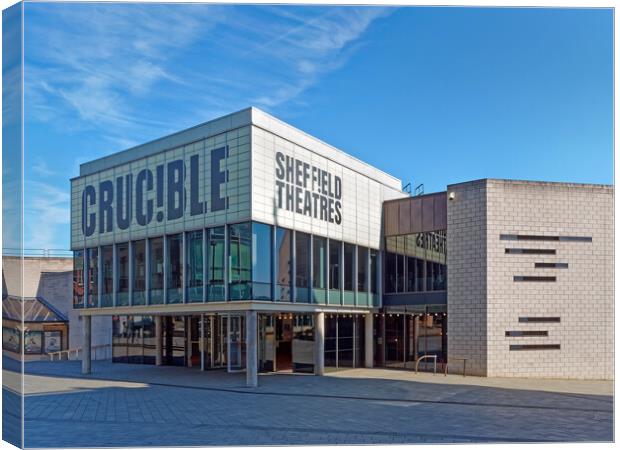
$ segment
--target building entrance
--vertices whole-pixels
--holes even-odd
[[[292,371],[293,367],[293,317],[291,313],[290,315],[278,316],[276,319],[275,335],[276,345],[276,364],[275,371]]]

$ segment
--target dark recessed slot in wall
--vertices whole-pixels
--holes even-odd
[[[524,323],[549,323],[551,322],[558,323],[562,320],[561,319],[560,317],[519,317],[519,322]]]
[[[522,345],[517,344],[513,345],[510,345],[509,349],[512,351],[535,350],[561,350],[560,344],[531,344],[533,345],[524,344]]]
[[[535,264],[535,268],[568,268],[568,263],[564,263],[560,262],[556,263],[546,262],[536,262]]]
[[[559,241],[580,242],[592,242],[592,237],[578,236],[559,236]]]
[[[505,251],[506,254],[548,254],[555,255],[557,250],[553,249],[539,249],[517,248],[506,248]]]
[[[557,241],[580,242],[592,242],[592,237],[582,236],[555,236],[533,235],[502,234],[500,234],[500,240],[506,240],[529,241]]]
[[[548,336],[548,331],[506,331],[505,334],[506,337],[517,337],[536,336]]]
[[[514,281],[517,282],[554,282],[556,281],[556,277],[554,276],[514,276]]]

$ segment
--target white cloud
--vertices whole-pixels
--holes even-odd
[[[51,184],[38,181],[30,181],[25,183],[24,200],[24,248],[33,249],[68,249],[68,225],[70,221],[70,194],[67,190],[60,189]]]

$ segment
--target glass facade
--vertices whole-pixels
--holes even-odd
[[[445,291],[447,279],[446,260],[446,230],[442,231],[387,237],[386,242],[384,284],[385,293],[421,292],[434,291]]]
[[[275,251],[276,265],[276,300],[281,301],[291,301],[292,255],[292,239],[293,233],[290,229],[276,228],[276,247]]]
[[[73,271],[73,308],[82,308],[84,305],[84,251],[81,250],[74,252]]]
[[[164,297],[164,242],[163,237],[148,239],[149,246],[150,258],[149,262],[150,268],[150,289],[149,298],[150,304],[159,304],[163,303]]]
[[[203,302],[203,296],[204,269],[203,258],[203,230],[188,232],[186,238],[186,249],[187,297],[188,302]]]
[[[84,263],[88,280],[87,293],[89,307],[121,306],[192,302],[238,300],[273,300],[290,302],[360,306],[379,306],[377,292],[379,284],[377,277],[380,251],[348,243],[255,222],[244,222],[221,227],[211,228],[87,249],[85,259],[82,251],[74,251],[74,302],[77,308],[82,304],[84,293],[81,284]],[[431,273],[436,286],[443,272],[439,264],[424,269],[423,274]]]
[[[364,323],[364,317],[356,314],[327,314],[325,317],[325,351],[324,362],[326,370],[336,370],[342,368],[364,367],[365,342]]]
[[[144,305],[146,302],[146,240],[139,240],[132,243],[133,272],[132,277],[132,297],[130,300],[132,305]]]
[[[272,263],[272,234],[271,227],[265,224],[254,222],[252,225],[252,252],[251,256],[252,272],[252,298],[256,300],[270,300],[272,297],[271,291]]]
[[[98,270],[98,248],[87,249],[87,271],[88,276],[87,305],[89,307],[99,307],[98,288],[98,277],[99,279]]]
[[[296,232],[295,241],[296,254],[295,259],[295,269],[296,301],[306,303],[310,302],[310,266],[311,258],[310,235],[302,232]]]
[[[129,305],[129,247],[127,243],[117,244],[117,305],[121,306],[125,306]]]
[[[313,255],[313,268],[312,277],[313,275],[312,288],[313,302],[323,304],[326,302],[327,293],[327,239],[319,236],[313,236],[313,246],[312,251]]]
[[[207,301],[221,301],[225,300],[225,259],[226,255],[225,244],[225,227],[218,227],[207,230],[207,261],[208,273],[207,280],[208,284]]]
[[[341,291],[340,293],[342,270],[341,260],[342,252],[342,243],[339,241],[329,240],[329,304],[340,304],[341,296]]]
[[[252,238],[251,223],[242,223],[240,224],[229,225],[228,229],[229,241],[229,261],[230,265],[229,272],[230,276],[229,283],[229,298],[232,300],[248,300],[252,298],[252,287],[251,283],[252,277],[252,263],[251,259],[252,253]]]
[[[183,301],[182,292],[183,288],[182,275],[182,253],[183,239],[181,234],[169,235],[166,240],[167,244],[167,299],[167,303],[179,303]]]

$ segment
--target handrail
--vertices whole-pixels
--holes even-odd
[[[418,373],[418,369],[419,363],[422,359],[428,358],[432,358],[434,362],[434,374],[436,374],[437,362],[437,355],[423,355],[416,360],[415,370],[416,374]]]
[[[54,361],[54,357],[57,356],[59,361],[62,360],[63,353],[67,355],[68,360],[73,352],[76,358],[78,357],[80,352],[82,352],[82,347],[78,347],[76,348],[72,348],[48,353],[49,359],[50,361]],[[91,346],[91,351],[94,351],[94,357],[98,349],[111,347],[111,344],[100,344],[98,345]]]
[[[466,375],[466,366],[467,358],[450,358],[453,360],[462,360],[463,362],[463,377],[467,376]],[[449,360],[447,361],[446,361],[444,369],[444,376],[447,376]]]

